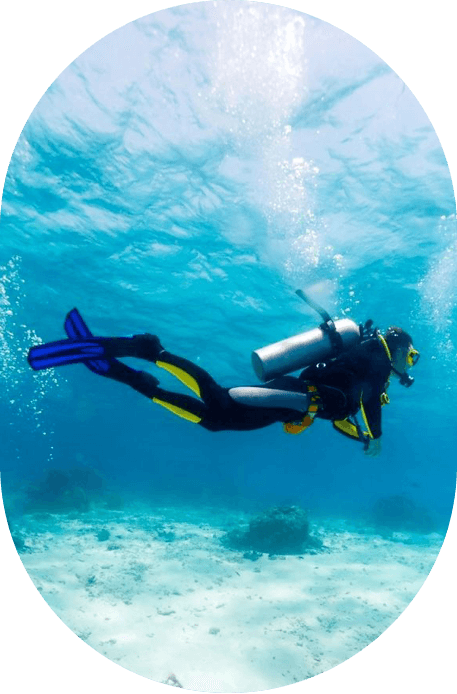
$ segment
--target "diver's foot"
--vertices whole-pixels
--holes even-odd
[[[132,343],[134,344],[135,356],[142,359],[153,362],[155,363],[159,355],[164,349],[158,336],[152,334],[146,333],[139,335],[134,335],[131,339]]]
[[[107,359],[110,368],[103,374],[106,377],[130,386],[147,397],[152,399],[155,395],[160,382],[156,377],[149,373],[144,371],[137,371],[124,363],[115,359]]]
[[[115,358],[132,357],[143,359],[155,363],[160,353],[163,349],[158,336],[146,333],[145,334],[135,335],[131,337],[107,338],[97,338],[104,348],[106,356]]]
[[[156,394],[157,389],[159,385],[159,380],[154,376],[148,372],[142,371],[137,371],[135,377],[131,382],[132,387],[143,395],[147,397],[152,399]]]

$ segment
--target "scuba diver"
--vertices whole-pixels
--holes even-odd
[[[333,321],[326,312],[299,289],[297,294],[322,316],[323,322],[319,327],[255,351],[252,356],[253,367],[263,385],[227,388],[219,385],[208,372],[192,362],[166,350],[156,335],[146,333],[129,337],[94,337],[76,308],[68,313],[64,325],[68,339],[32,347],[27,355],[31,369],[38,370],[82,362],[94,373],[125,384],[178,416],[214,432],[227,430],[246,431],[262,428],[277,422],[282,423],[285,433],[300,434],[312,425],[315,418],[330,420],[337,431],[363,444],[366,455],[375,456],[380,453],[381,425],[381,407],[389,402],[387,391],[391,375],[398,377],[402,385],[410,387],[414,380],[406,371],[418,361],[419,352],[414,349],[411,336],[399,327],[390,327],[383,336],[370,319],[362,326],[348,319]],[[134,369],[119,360],[124,357],[134,357],[151,362],[178,378],[196,397],[161,389],[159,380],[150,373]],[[363,427],[356,416],[360,411],[363,421]],[[288,375],[300,369],[299,376]]]

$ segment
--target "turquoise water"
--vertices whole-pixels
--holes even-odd
[[[194,5],[149,15],[113,33],[82,54],[49,88],[28,120],[12,158],[3,194],[0,253],[0,366],[4,388],[0,406],[0,449],[3,493],[8,516],[18,523],[24,511],[27,486],[40,483],[48,469],[96,468],[110,489],[128,499],[258,509],[275,504],[299,504],[316,516],[363,520],[378,499],[401,494],[432,516],[435,528],[446,529],[454,496],[456,431],[452,423],[456,404],[455,323],[457,277],[455,200],[445,157],[430,121],[405,84],[379,57],[347,35],[320,20],[282,8],[233,2]],[[67,310],[77,306],[95,334],[110,335],[157,332],[166,348],[201,364],[224,386],[256,383],[249,358],[253,349],[315,326],[319,318],[293,294],[300,287],[336,317],[349,316],[359,323],[371,317],[382,330],[395,323],[409,331],[422,355],[410,391],[391,383],[391,403],[383,413],[383,453],[378,459],[365,458],[359,445],[341,437],[321,420],[301,437],[285,436],[279,424],[257,432],[212,434],[168,413],[122,385],[98,378],[80,365],[34,375],[24,359],[31,343],[64,338],[62,323]],[[176,381],[162,371],[156,373],[165,387],[181,390]]]

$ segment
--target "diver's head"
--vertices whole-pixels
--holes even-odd
[[[413,342],[411,337],[407,332],[396,326],[388,327],[385,337],[391,356],[392,372],[400,379],[400,383],[408,387],[412,385],[414,380],[407,372],[408,369],[416,364],[420,356],[418,351],[413,348]]]

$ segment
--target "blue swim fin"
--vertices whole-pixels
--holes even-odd
[[[111,370],[118,364],[122,364],[114,357],[138,357],[153,361],[150,355],[161,347],[158,337],[146,334],[130,337],[110,338],[94,337],[76,308],[67,314],[64,326],[69,339],[34,346],[29,350],[28,361],[33,370],[39,370],[76,363],[83,363],[96,374],[112,377]]]
[[[92,338],[93,335],[76,307],[67,314],[64,326],[66,332],[69,338],[73,340],[83,338]],[[102,375],[106,374],[110,368],[110,361],[103,359],[89,359],[84,361],[84,364],[92,371],[97,374]]]
[[[44,344],[36,345],[29,350],[28,357],[28,361],[33,370],[40,370],[55,367],[57,366],[83,362],[95,357],[104,355],[104,350],[103,346],[94,341],[90,342],[82,338],[76,339],[62,340]]]

